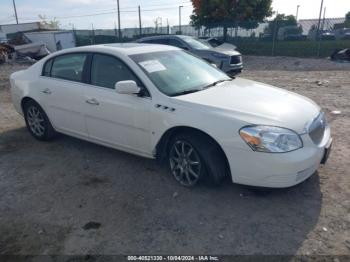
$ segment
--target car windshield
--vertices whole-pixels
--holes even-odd
[[[233,80],[226,75],[226,74],[204,61],[184,51],[177,50],[173,51],[156,52],[133,55],[130,56],[131,59],[139,65],[139,66],[146,74],[158,89],[163,93],[169,96],[178,96],[203,90],[219,82]]]
[[[201,39],[197,39],[197,41],[199,41],[203,44],[209,47],[209,48],[213,46],[206,40]]]
[[[215,48],[216,47],[217,47],[223,44],[223,42],[219,41],[220,40],[213,38],[209,38],[211,39],[207,39],[206,41],[202,41],[200,42],[206,43],[210,46]]]
[[[187,43],[187,44],[191,46],[191,48],[199,50],[206,50],[212,48],[207,44],[205,44],[196,39],[192,37],[184,36],[182,36],[181,39]]]

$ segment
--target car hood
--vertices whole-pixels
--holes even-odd
[[[173,102],[194,108],[201,108],[202,112],[208,111],[209,108],[214,112],[218,110],[222,114],[228,115],[233,118],[241,120],[249,124],[253,124],[272,125],[292,129],[300,134],[304,132],[305,125],[313,120],[320,112],[319,106],[309,99],[300,95],[275,87],[265,84],[240,78],[237,78],[229,82],[224,82],[214,87],[198,92],[173,98]]]
[[[235,50],[238,48],[235,45],[227,43],[222,43],[222,44],[216,47],[213,48],[216,50],[225,50],[223,51],[230,50]]]
[[[226,43],[223,43],[223,44],[212,49],[214,50],[214,51],[225,54],[230,56],[239,55],[241,54],[239,52],[235,50],[236,48],[236,46]]]
[[[224,54],[228,56],[232,56],[241,55],[238,51],[235,50],[231,47],[227,47],[224,43],[224,47],[220,47],[223,45],[217,47],[208,49],[200,50],[196,50],[195,54],[196,53],[200,55],[206,54],[210,54],[214,52]]]

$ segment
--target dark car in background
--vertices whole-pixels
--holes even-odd
[[[242,56],[239,52],[235,50],[233,45],[220,45],[216,47],[212,47],[210,44],[203,41],[190,36],[178,35],[164,35],[160,36],[155,36],[142,38],[136,41],[140,43],[161,44],[174,46],[188,51],[212,64],[214,64],[223,71],[229,75],[235,75],[241,72],[243,68]]]
[[[334,33],[330,31],[324,30],[326,31],[322,31],[321,34],[322,41],[323,40],[336,40],[336,37]]]
[[[220,40],[214,37],[199,37],[198,39],[203,42],[207,43],[211,46],[215,48],[216,47],[220,46],[225,43]],[[237,47],[233,48],[236,49],[236,48]]]

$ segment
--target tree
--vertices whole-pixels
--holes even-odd
[[[273,35],[274,31],[276,33],[278,33],[279,29],[283,27],[292,26],[297,26],[297,22],[296,18],[292,15],[285,16],[287,15],[284,14],[278,14],[273,20],[269,22],[267,28],[265,28],[265,33],[267,33]]]
[[[40,15],[39,13],[39,18],[46,29],[59,29],[60,22],[55,18],[52,20],[47,20],[47,17],[44,15]]]
[[[346,27],[350,28],[350,11],[346,14],[345,19],[345,27]]]
[[[271,9],[272,0],[192,0],[192,3],[194,10],[191,16],[191,24],[197,28],[203,26],[207,29],[218,27],[223,27],[224,31],[224,41],[227,37],[227,29],[230,27],[235,27],[240,26],[247,29],[252,29],[257,27],[259,22],[261,22],[267,17],[272,16],[272,7]]]

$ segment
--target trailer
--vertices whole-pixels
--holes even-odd
[[[46,46],[50,52],[53,52],[64,49],[69,48],[75,47],[76,45],[75,37],[73,32],[71,31],[41,31],[39,32],[32,32],[24,33],[25,37],[27,37],[32,43],[36,43],[41,42],[46,44]]]

